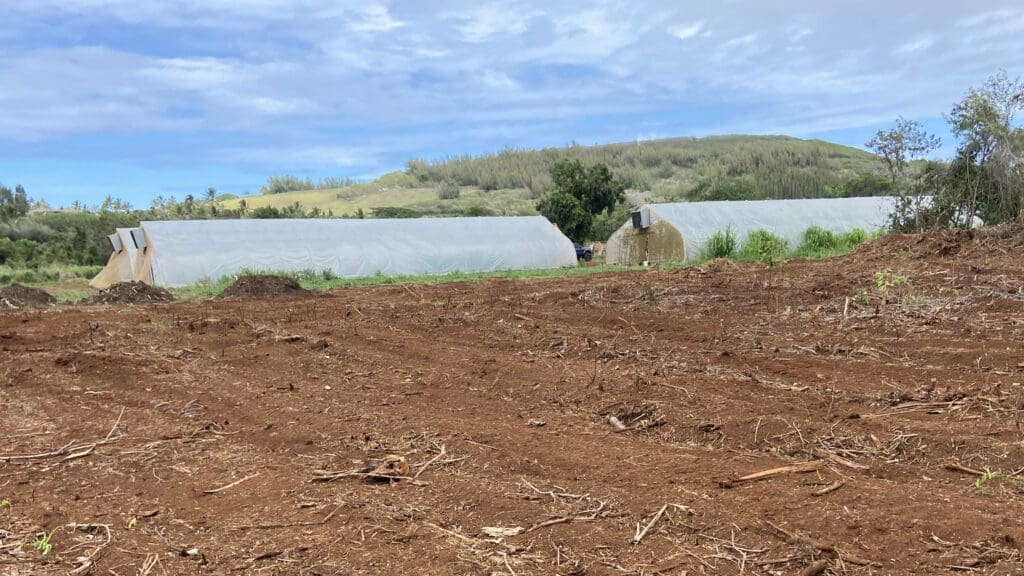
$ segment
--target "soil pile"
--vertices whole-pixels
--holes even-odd
[[[0,309],[19,309],[51,306],[56,304],[56,299],[48,293],[42,290],[28,287],[18,284],[14,284],[6,288],[0,290]]]
[[[290,296],[299,296],[309,294],[309,291],[301,287],[297,281],[289,277],[269,275],[246,275],[238,278],[220,294],[220,298],[270,298]]]
[[[159,287],[151,286],[141,282],[133,281],[129,282],[123,282],[115,284],[84,300],[84,304],[138,304],[158,302],[169,302],[174,300],[174,296],[166,289]]]

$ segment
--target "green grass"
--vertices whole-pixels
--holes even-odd
[[[528,191],[524,189],[512,189],[487,191],[474,187],[462,187],[458,198],[439,200],[439,186],[399,187],[387,187],[371,183],[353,185],[346,188],[289,192],[277,194],[248,196],[244,197],[249,209],[264,207],[284,208],[297,202],[306,209],[316,207],[324,211],[332,211],[336,216],[353,215],[360,209],[369,217],[375,207],[401,207],[432,215],[458,214],[475,207],[483,207],[499,215],[530,215],[536,213],[535,200],[531,199]],[[222,203],[225,208],[237,209],[242,199],[232,199]]]
[[[5,266],[0,266],[0,287],[7,286],[15,283],[29,285],[34,285],[57,282],[71,278],[92,278],[102,270],[103,266],[50,266],[38,268],[12,268]]]
[[[737,240],[734,231],[730,228],[716,232],[709,238],[702,255],[703,259],[731,258],[735,256],[737,248]]]
[[[861,229],[854,229],[845,233],[835,233],[813,225],[805,231],[800,245],[793,252],[791,256],[818,259],[841,255],[847,253],[868,240],[879,237],[885,233],[881,232],[870,234]]]
[[[321,291],[337,288],[403,284],[434,284],[467,281],[483,281],[493,279],[529,279],[579,277],[602,273],[650,269],[639,266],[624,266],[603,264],[594,266],[579,266],[571,268],[517,270],[485,272],[456,272],[440,275],[409,275],[389,276],[379,275],[355,278],[325,278],[325,274],[312,271],[297,272],[245,271],[239,275],[256,274],[269,274],[294,278],[305,289]],[[215,281],[171,289],[172,294],[181,299],[207,298],[217,296],[234,281],[235,277],[226,277]],[[660,269],[680,268],[692,265],[679,263],[660,265]]]

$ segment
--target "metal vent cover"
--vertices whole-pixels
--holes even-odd
[[[121,252],[124,250],[124,246],[118,234],[112,234],[107,236],[107,238],[114,252]]]
[[[144,250],[147,246],[145,235],[141,229],[134,229],[130,232],[133,242],[138,250]]]
[[[648,208],[643,208],[639,210],[631,212],[632,225],[634,229],[646,229],[650,227],[650,212]]]

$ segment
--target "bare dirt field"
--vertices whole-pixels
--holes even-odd
[[[190,303],[71,307],[0,314],[0,574],[505,574],[509,575],[734,574],[1024,574],[1024,291],[1024,243],[1020,234],[887,237],[833,261],[792,261],[772,268],[719,261],[683,270],[609,274],[570,279],[385,286],[275,299],[221,299]],[[365,475],[385,458],[390,481]]]

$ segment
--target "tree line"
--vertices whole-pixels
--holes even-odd
[[[928,132],[916,121],[899,118],[891,128],[879,131],[866,145],[882,158],[892,190],[899,196],[899,203],[892,219],[893,229],[900,231],[913,231],[931,228],[970,227],[981,222],[988,225],[1024,221],[1024,129],[1019,124],[1016,115],[1024,109],[1024,82],[1001,71],[978,87],[971,88],[964,97],[953,105],[946,118],[957,145],[953,159],[943,161],[926,159],[941,146],[941,140]]]
[[[59,211],[32,211],[34,203],[22,186],[11,189],[0,185],[0,266],[11,268],[37,268],[47,266],[92,266],[105,264],[111,250],[106,238],[117,227],[135,227],[142,220],[260,218],[308,218],[333,217],[333,213],[315,208],[308,210],[296,203],[283,208],[270,207],[248,208],[243,200],[238,209],[225,209],[220,203],[221,198],[212,187],[200,196],[189,194],[180,200],[157,196],[146,209],[135,208],[129,202],[108,196],[99,205],[89,206],[77,202],[67,209]]]

